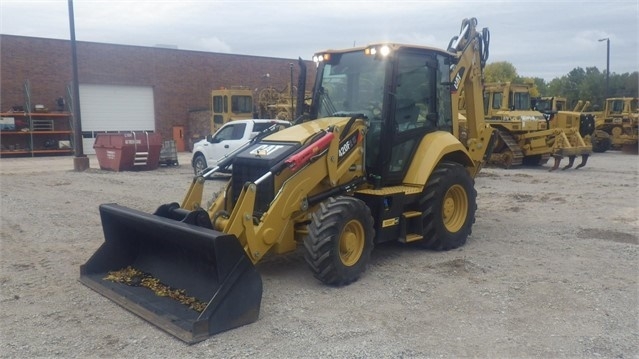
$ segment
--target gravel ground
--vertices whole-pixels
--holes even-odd
[[[284,256],[268,258],[257,266],[265,284],[259,321],[188,346],[79,283],[79,269],[104,241],[97,204],[113,202],[151,213],[161,203],[180,201],[192,178],[188,153],[180,153],[180,166],[144,172],[112,172],[99,170],[96,158],[89,155],[91,170],[74,173],[72,157],[1,159],[0,358],[32,357],[145,357],[374,358],[470,357],[493,358],[639,358],[638,254],[639,234],[638,157],[611,151],[591,156],[588,166],[579,170],[548,172],[549,167],[510,169],[486,168],[476,180],[479,211],[467,246],[448,252],[432,252],[395,244],[376,247],[368,270],[360,280],[344,288],[325,287],[311,276],[300,251]],[[211,181],[219,187],[223,181]]]

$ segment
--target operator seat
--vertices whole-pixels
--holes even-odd
[[[395,115],[395,121],[399,128],[400,132],[408,129],[414,127],[418,117],[420,110],[415,101],[408,99],[399,99],[397,103]]]

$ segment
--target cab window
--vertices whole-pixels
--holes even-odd
[[[252,98],[249,96],[232,95],[231,98],[231,111],[234,113],[248,113],[252,112]]]
[[[227,140],[238,140],[243,138],[244,133],[246,126],[243,122],[242,124],[234,124],[228,125],[221,129],[219,131],[213,138],[214,142],[219,142]]]
[[[500,93],[494,93],[493,96],[492,108],[495,109],[501,109],[502,105],[502,94]]]

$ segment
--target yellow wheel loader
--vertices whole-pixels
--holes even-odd
[[[385,43],[336,51],[318,52],[314,57],[318,67],[310,110],[288,129],[266,131],[194,179],[182,203],[162,204],[153,215],[111,203],[99,206],[106,241],[80,269],[80,282],[189,344],[205,339],[210,335],[258,320],[263,283],[254,265],[266,256],[290,252],[302,245],[308,266],[315,277],[327,285],[342,286],[357,280],[366,269],[374,245],[389,241],[412,243],[434,250],[450,250],[465,244],[475,220],[476,202],[474,178],[491,152],[494,131],[484,123],[482,108],[482,71],[488,55],[488,28],[478,32],[475,18],[463,20],[460,34],[452,39],[447,50]],[[232,178],[208,206],[202,192],[208,179],[219,170],[230,169]],[[467,137],[464,146],[458,138],[458,95],[463,88],[466,97]]]

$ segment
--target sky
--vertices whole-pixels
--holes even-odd
[[[639,71],[639,0],[590,0],[578,1],[556,0],[517,1],[475,0],[366,0],[317,1],[286,0],[73,0],[76,41],[143,46],[168,46],[188,50],[310,60],[315,52],[328,49],[340,49],[386,41],[429,46],[445,49],[451,38],[459,33],[461,21],[465,18],[477,17],[479,28],[488,27],[490,31],[490,56],[487,62],[507,61],[514,65],[520,76],[542,78],[547,81],[566,75],[575,68],[597,67],[602,72],[606,70],[607,58],[606,37],[610,42],[610,72],[618,74]],[[0,34],[70,40],[69,0],[0,0]]]

